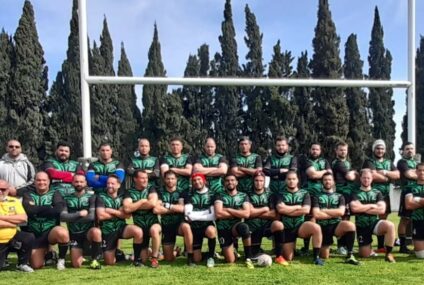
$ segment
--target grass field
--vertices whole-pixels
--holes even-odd
[[[394,248],[397,263],[391,264],[384,262],[384,256],[362,259],[362,266],[355,266],[344,264],[344,258],[336,255],[326,262],[325,266],[319,267],[311,264],[311,257],[296,258],[287,268],[274,264],[269,268],[256,268],[252,270],[245,268],[242,261],[234,265],[227,265],[218,260],[217,267],[209,269],[202,265],[193,268],[185,266],[185,258],[180,256],[173,265],[162,261],[159,269],[145,268],[133,268],[129,262],[103,268],[97,271],[90,270],[86,267],[81,269],[72,269],[67,262],[68,269],[59,272],[53,267],[48,267],[31,274],[17,272],[13,270],[0,272],[0,284],[26,284],[30,285],[43,284],[119,284],[123,285],[130,284],[188,284],[192,285],[199,284],[298,284],[304,285],[309,284],[370,284],[422,284],[424,278],[423,261],[404,254],[396,254],[398,248]],[[123,242],[124,251],[131,253],[131,246],[130,242]],[[271,244],[270,240],[264,240],[264,250],[271,250]],[[10,259],[13,268],[16,260],[12,253]],[[392,213],[392,218],[397,224],[397,217]],[[299,240],[299,246],[303,243]]]

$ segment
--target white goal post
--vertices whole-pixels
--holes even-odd
[[[80,62],[81,76],[81,92],[83,141],[83,155],[86,160],[92,157],[91,125],[90,104],[89,84],[124,84],[139,85],[152,84],[175,85],[194,85],[217,86],[265,86],[314,87],[378,87],[407,88],[408,141],[415,143],[416,139],[415,88],[415,57],[416,53],[415,40],[415,0],[408,0],[408,80],[356,80],[334,79],[296,79],[244,78],[207,78],[151,77],[125,77],[103,76],[90,76],[89,72],[88,51],[87,14],[87,0],[78,0],[79,25]]]

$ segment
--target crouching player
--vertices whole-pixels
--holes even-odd
[[[148,173],[144,170],[136,170],[133,175],[134,187],[127,191],[123,204],[125,212],[129,214],[132,213],[134,224],[142,230],[143,236],[143,241],[141,245],[141,263],[146,264],[148,257],[148,249],[150,241],[150,236],[152,239],[152,244],[151,267],[155,268],[159,267],[158,257],[159,253],[161,232],[161,227],[159,223],[158,217],[153,211],[158,202],[158,195],[156,189],[153,187],[149,186]],[[141,265],[140,260],[134,259],[136,265]]]
[[[250,269],[255,268],[251,260],[252,255],[251,246],[251,236],[249,227],[246,223],[242,222],[242,219],[247,219],[250,215],[250,206],[249,199],[246,193],[240,192],[237,191],[238,182],[235,175],[230,174],[225,177],[224,182],[225,192],[217,195],[214,203],[217,222],[219,240],[226,262],[230,263],[234,263],[236,258],[233,247],[233,240],[238,237],[241,237],[244,246],[245,260],[246,266]]]
[[[299,182],[297,173],[293,171],[289,171],[286,176],[286,187],[279,196],[276,197],[276,210],[281,216],[281,221],[284,226],[283,254],[285,259],[291,261],[294,255],[295,245],[297,237],[303,238],[303,239],[312,237],[313,249],[313,263],[317,265],[324,265],[324,261],[319,257],[322,240],[322,234],[320,226],[310,221],[305,221],[305,215],[310,214],[311,202],[308,191],[303,189],[299,189],[298,184]],[[279,246],[276,242],[276,247]]]
[[[202,255],[201,250],[204,236],[208,239],[208,246],[207,267],[211,268],[215,266],[214,256],[216,244],[216,239],[217,233],[214,225],[215,217],[214,204],[213,206],[214,199],[213,195],[206,185],[206,178],[204,174],[196,173],[191,176],[192,184],[192,189],[185,199],[184,215],[186,220],[190,225],[193,236],[193,261],[197,263],[202,260]],[[188,254],[190,256],[189,251]]]
[[[372,235],[384,236],[384,242],[386,251],[385,258],[386,262],[394,263],[395,259],[391,253],[395,242],[395,229],[394,224],[390,221],[379,219],[379,215],[383,215],[386,210],[386,205],[384,201],[384,198],[380,191],[372,188],[373,175],[371,169],[361,169],[360,176],[360,181],[361,185],[358,191],[352,195],[352,200],[350,204],[352,213],[355,213],[355,222],[357,230],[357,235],[359,247],[359,257],[369,257],[372,252],[371,243],[372,245]]]
[[[335,236],[339,239],[343,239],[343,244],[345,244],[347,248],[347,252],[346,263],[357,265],[361,264],[355,259],[353,252],[353,246],[354,244],[356,227],[353,223],[347,220],[342,220],[342,218],[345,214],[346,209],[344,197],[342,194],[335,192],[335,181],[332,173],[329,172],[324,174],[322,179],[323,185],[323,192],[314,197],[313,202],[313,208],[312,212],[314,217],[317,221],[317,224],[320,225],[323,237],[321,249],[321,257],[326,259],[329,258],[330,251],[330,247],[333,243],[333,236]]]
[[[83,256],[83,249],[85,244],[89,243],[91,246],[91,260],[90,269],[100,269],[101,266],[97,259],[101,254],[101,247],[102,237],[100,229],[94,226],[95,218],[95,209],[96,197],[93,192],[88,190],[86,177],[81,174],[75,174],[73,178],[72,184],[75,189],[75,192],[65,197],[65,204],[60,216],[61,222],[66,222],[70,235],[70,242],[72,266],[76,268],[81,267],[84,259]]]
[[[106,265],[114,265],[116,262],[115,254],[119,239],[129,239],[133,238],[134,262],[134,266],[140,266],[140,259],[141,245],[143,234],[140,228],[134,225],[126,225],[126,219],[132,217],[123,210],[123,197],[118,194],[121,184],[118,176],[112,174],[108,177],[106,186],[107,186],[105,193],[100,193],[96,201],[96,211],[97,217],[100,223],[100,227],[102,234],[102,241],[104,249],[104,261]]]
[[[193,261],[193,235],[189,224],[184,221],[184,200],[183,193],[177,189],[177,174],[171,170],[169,170],[164,173],[165,186],[159,192],[160,203],[157,204],[153,210],[153,214],[161,215],[162,237],[162,243],[164,256],[165,260],[171,262],[175,260],[174,249],[177,235],[183,236],[188,259],[186,263],[190,266],[196,265]]]
[[[407,210],[413,210],[411,215],[413,230],[413,236],[414,250],[417,258],[424,259],[424,164],[421,163],[417,165],[416,173],[417,175],[417,183],[414,185],[409,185],[406,191],[405,202]]]

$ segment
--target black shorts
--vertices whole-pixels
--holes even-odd
[[[126,227],[127,226],[125,226],[120,229],[111,233],[106,235],[104,234],[102,234],[102,247],[104,251],[116,250],[118,244],[118,240],[123,238],[123,233]]]
[[[321,226],[322,236],[322,246],[330,246],[332,245],[334,241],[333,237],[335,236],[335,231],[339,223],[334,223],[336,224],[325,225],[327,226]]]
[[[357,236],[358,244],[360,247],[363,246],[371,245],[373,241],[372,234],[373,236],[375,228],[378,223],[378,220],[375,224],[370,227],[357,227]]]
[[[43,233],[39,236],[35,236],[34,244],[33,245],[33,249],[48,248],[50,244],[48,238],[49,234],[53,228],[52,228],[47,231]]]
[[[385,197],[384,195],[384,201],[386,204],[386,209],[385,214],[387,215],[391,213],[391,203],[390,196],[388,193]]]
[[[352,200],[352,195],[350,194],[342,194],[345,200],[345,212],[344,216],[349,217],[351,216],[350,203]]]
[[[286,227],[283,231],[284,239],[283,244],[288,243],[292,243],[296,242],[296,240],[298,236],[298,232],[300,228],[300,226],[292,229],[287,229]]]
[[[265,237],[271,237],[272,235],[271,229],[270,227],[266,227],[255,231],[251,233],[251,244],[252,246],[257,245],[261,245],[262,238]]]
[[[205,233],[208,227],[211,226],[215,226],[213,225],[215,224],[211,223],[207,225],[199,228],[192,228],[193,240],[193,250],[201,250],[203,242],[203,238],[206,237]]]
[[[422,241],[424,240],[424,221],[412,221],[413,235],[413,240]]]
[[[159,223],[155,223],[147,227],[140,227],[138,224],[137,226],[141,228],[143,233],[143,237],[142,241],[141,248],[144,249],[148,248],[150,243],[150,228],[154,225]]]
[[[412,213],[412,211],[406,209],[405,201],[406,191],[402,190],[401,193],[399,206],[399,210],[398,213],[399,217],[408,218],[410,218]]]
[[[162,225],[162,245],[174,245],[176,242],[176,237],[178,234],[178,230],[180,226],[180,224],[175,224],[171,225]]]
[[[87,237],[88,231],[85,231],[85,232],[70,234],[70,248],[73,249],[82,249],[86,247],[88,243],[88,241]]]
[[[232,229],[228,229],[224,230],[218,230],[218,240],[222,249],[228,247],[233,244],[234,239],[235,237],[233,236]]]

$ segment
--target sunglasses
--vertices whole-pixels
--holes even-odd
[[[9,189],[7,188],[0,188],[1,193],[2,192],[4,192]]]
[[[20,147],[21,146],[13,145],[9,145],[8,148],[13,149],[14,148],[19,149]]]

